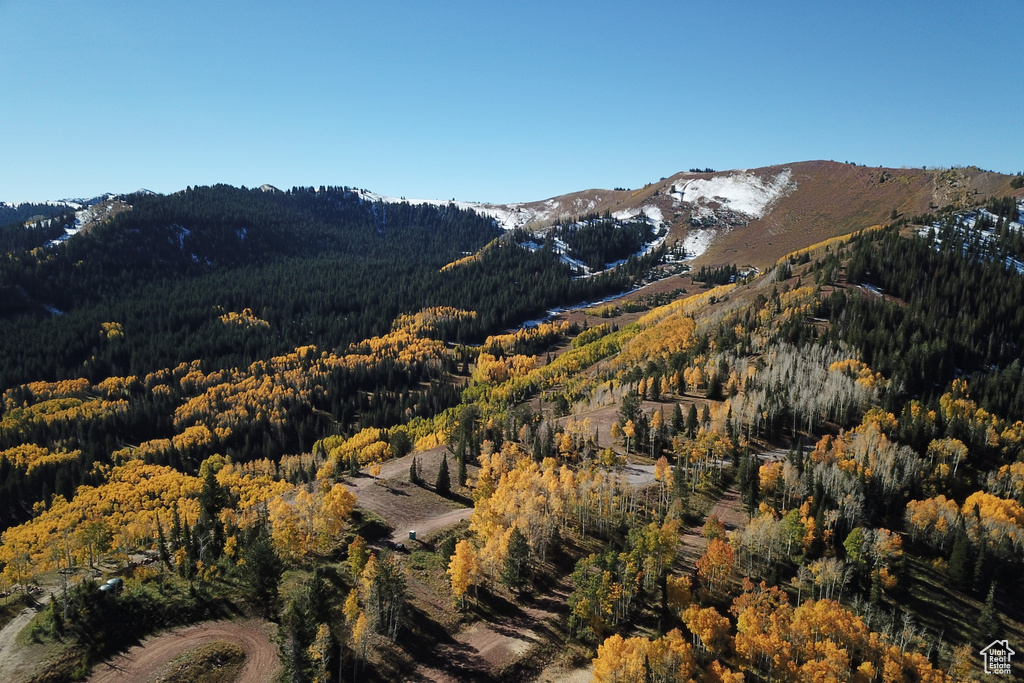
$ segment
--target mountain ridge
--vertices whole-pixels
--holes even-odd
[[[733,263],[765,267],[797,248],[882,223],[891,218],[893,209],[899,214],[922,215],[944,207],[964,208],[982,203],[987,197],[1015,193],[1010,181],[1015,177],[971,167],[940,169],[870,167],[832,161],[812,160],[756,168],[709,172],[683,171],[635,190],[584,190],[533,202],[481,206],[496,212],[501,208],[523,219],[515,227],[542,229],[558,221],[606,211],[614,214],[658,210],[670,227],[668,243],[704,243],[696,262],[714,265]],[[713,202],[689,202],[674,198],[672,190],[688,183],[745,176],[766,180],[788,172],[793,188],[768,201],[765,215],[745,216]],[[696,223],[702,208],[704,225]]]
[[[356,191],[363,200],[441,206],[453,205],[493,218],[502,229],[544,230],[559,222],[572,222],[588,215],[608,213],[623,220],[643,214],[657,227],[663,225],[670,230],[665,243],[684,248],[699,264],[720,265],[732,263],[764,268],[795,249],[885,222],[895,215],[922,215],[944,208],[965,208],[978,205],[991,196],[1022,192],[1011,185],[1015,176],[982,170],[975,166],[945,168],[871,167],[844,162],[811,160],[747,169],[681,171],[637,189],[586,189],[534,201],[499,203],[393,197],[363,189]],[[107,194],[88,200],[59,200],[32,205],[82,210],[95,204],[119,201],[127,206],[126,196]],[[3,203],[1,207],[13,216],[20,204]],[[266,192],[282,192],[266,183],[258,188]],[[133,194],[152,195],[147,189]]]
[[[670,230],[667,243],[685,247],[698,264],[719,265],[734,263],[765,268],[795,249],[882,223],[896,215],[923,215],[944,208],[965,208],[981,204],[989,197],[1022,192],[1012,186],[1013,175],[983,170],[975,166],[945,168],[871,167],[843,162],[811,160],[747,169],[682,171],[637,189],[588,189],[528,202],[493,203],[395,198],[363,190],[364,198],[379,201],[458,205],[488,215],[506,229],[543,230],[559,222],[571,222],[590,214],[609,213],[622,219],[644,213],[657,224],[665,223]],[[767,212],[737,210],[734,202],[715,202],[715,194],[687,194],[686,188],[698,182],[710,186],[742,177],[767,183],[788,173],[788,182],[763,204]]]

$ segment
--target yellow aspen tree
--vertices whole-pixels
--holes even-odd
[[[702,608],[695,604],[691,604],[682,614],[682,620],[697,640],[699,645],[704,649],[713,653],[718,653],[723,651],[727,645],[728,635],[730,624],[728,618],[720,614],[714,607]]]
[[[268,503],[268,516],[271,527],[271,536],[274,544],[280,553],[289,558],[302,557],[307,547],[308,536],[303,531],[300,517],[295,507],[291,506],[283,498],[279,497]]]
[[[715,538],[710,541],[704,554],[697,562],[698,575],[707,588],[709,592],[714,593],[719,586],[724,582],[732,571],[735,559],[735,554],[729,543],[719,538]]]
[[[666,583],[667,603],[670,610],[681,618],[681,614],[693,601],[691,578],[684,576],[675,577],[669,574],[666,578]]]
[[[465,608],[465,595],[470,585],[475,583],[478,573],[478,563],[476,554],[469,542],[464,539],[457,543],[455,551],[450,560],[448,571],[451,581],[452,590],[455,597],[460,603],[461,607]]]
[[[367,561],[369,555],[365,539],[357,534],[348,547],[348,564],[351,575],[354,579],[360,576]]]
[[[744,674],[740,672],[732,672],[726,666],[721,664],[718,660],[714,660],[708,668],[704,677],[701,683],[744,683],[745,679]]]
[[[593,675],[592,680],[596,683],[609,683],[626,680],[622,675],[626,662],[626,646],[625,641],[619,634],[614,634],[605,640],[598,648],[597,656],[593,661]]]
[[[352,631],[353,651],[357,653],[360,660],[365,660],[369,637],[369,624],[365,612],[360,611]]]
[[[633,420],[628,420],[621,430],[626,439],[626,444],[625,446],[627,454],[630,449],[630,440],[636,435],[636,429]]]
[[[672,471],[667,459],[665,456],[661,456],[655,463],[654,475],[655,479],[659,484],[659,508],[663,508],[668,499],[668,488],[672,480]]]
[[[356,496],[340,484],[336,484],[323,495],[322,503],[314,520],[314,529],[317,533],[320,549],[329,549],[337,540],[345,526],[357,502]]]
[[[358,598],[358,590],[352,589],[349,593],[344,604],[343,609],[346,625],[352,629],[360,613]]]
[[[358,585],[360,595],[364,604],[368,601],[368,597],[371,593],[373,587],[373,583],[377,576],[378,572],[378,560],[375,554],[371,552],[360,575]]]
[[[333,647],[330,627],[325,623],[321,623],[318,627],[317,634],[313,642],[308,649],[309,656],[317,673],[315,681],[330,681],[331,663]]]

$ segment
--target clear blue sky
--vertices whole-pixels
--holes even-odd
[[[392,195],[502,202],[535,200],[590,187],[636,186],[691,167],[742,168],[819,158],[886,166],[969,165],[1005,172],[1024,171],[1023,0],[858,2],[745,2],[728,0],[570,3],[553,1],[485,2],[141,2],[0,0],[0,201],[38,200],[148,189],[169,193],[195,184],[353,185]]]

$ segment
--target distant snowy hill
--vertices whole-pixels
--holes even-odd
[[[590,189],[538,201],[501,204],[385,196],[366,190],[356,191],[365,202],[453,205],[489,217],[503,230],[543,231],[556,223],[569,224],[594,216],[610,215],[621,222],[643,217],[654,229],[664,230],[658,241],[709,264],[768,266],[783,255],[808,244],[886,222],[894,212],[910,216],[927,214],[941,207],[970,208],[988,197],[1014,193],[1010,183],[1013,177],[969,167],[948,169],[876,168],[829,161],[808,161],[754,169],[682,172],[636,189]],[[0,204],[0,225],[50,215],[63,208],[76,210],[76,230],[81,230],[128,206],[131,199],[108,194],[90,199],[67,199],[33,205]],[[268,193],[282,192],[270,184],[257,188]],[[135,194],[153,194],[146,189]]]
[[[370,201],[424,203],[437,205],[452,204],[494,218],[500,227],[509,230],[520,228],[535,230],[544,228],[558,222],[574,222],[588,215],[609,212],[614,219],[624,221],[642,217],[657,228],[667,221],[664,215],[677,216],[684,210],[689,213],[693,229],[687,232],[683,246],[689,255],[700,255],[706,250],[714,235],[713,231],[724,226],[742,224],[763,216],[775,201],[797,188],[789,168],[769,174],[744,170],[718,174],[685,173],[674,176],[662,191],[647,192],[651,184],[640,190],[591,190],[537,202],[502,204],[396,198],[363,191],[361,196]]]
[[[893,211],[908,217],[930,213],[942,207],[969,208],[989,197],[1024,192],[1011,186],[1012,176],[966,167],[943,169],[869,167],[830,161],[807,161],[754,169],[678,173],[638,189],[591,189],[534,202],[499,204],[451,202],[491,217],[504,229],[543,230],[555,223],[572,223],[587,216],[608,214],[622,221],[642,215],[656,227],[668,227],[664,242],[710,265],[734,264],[767,267],[792,250],[889,221]],[[367,200],[446,204],[447,200],[410,200],[362,192]]]

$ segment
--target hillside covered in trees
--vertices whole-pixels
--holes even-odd
[[[996,638],[1024,644],[1024,376],[1021,372],[1022,205],[1012,197],[910,218],[799,249],[762,273],[741,275],[734,264],[662,280],[614,301],[516,330],[513,326],[556,306],[596,300],[628,289],[656,268],[659,251],[602,275],[578,278],[559,250],[594,267],[639,251],[653,236],[643,225],[628,233],[599,218],[553,229],[545,245],[518,246],[524,235],[502,238],[492,221],[456,208],[373,203],[348,188],[297,189],[284,193],[217,187],[131,200],[133,209],[55,248],[12,251],[0,272],[7,293],[0,446],[0,561],[9,600],[30,601],[33,581],[53,593],[30,627],[37,642],[62,644],[60,658],[17,670],[30,680],[68,680],[123,648],[142,632],[242,613],[274,622],[288,680],[571,680],[585,675],[599,681],[982,681],[981,649]],[[96,579],[124,577],[123,590],[101,590]]]

